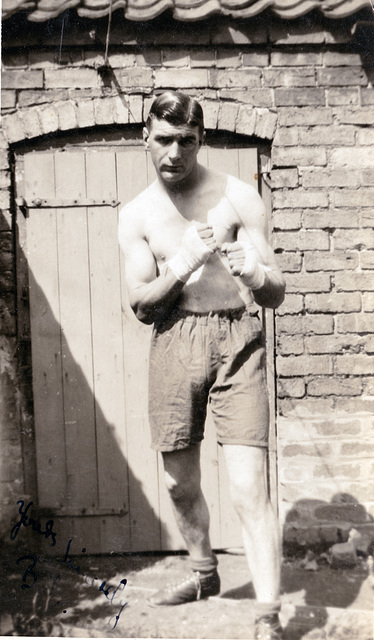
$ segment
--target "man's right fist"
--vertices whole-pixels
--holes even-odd
[[[187,228],[182,238],[181,247],[177,254],[170,259],[167,263],[169,267],[177,278],[183,282],[187,282],[191,274],[204,264],[214,252],[217,248],[213,233],[213,229],[209,225],[200,223],[193,223],[195,224]]]

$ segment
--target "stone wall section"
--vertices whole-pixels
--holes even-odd
[[[248,135],[271,146],[271,166],[263,168],[273,191],[272,242],[287,281],[286,301],[276,313],[277,414],[280,508],[285,540],[298,545],[335,542],[346,537],[351,526],[372,530],[374,483],[367,480],[373,476],[374,344],[374,242],[373,219],[374,189],[374,59],[353,42],[349,29],[335,24],[334,29],[316,24],[306,29],[296,23],[291,30],[279,24],[254,29],[233,24],[224,28],[216,25],[208,34],[197,24],[195,36],[180,26],[178,41],[165,30],[149,31],[149,44],[145,47],[133,26],[131,37],[114,40],[108,57],[122,95],[100,70],[104,60],[102,48],[68,36],[62,51],[53,46],[3,47],[2,98],[3,130],[0,134],[0,289],[0,337],[1,429],[2,449],[1,500],[8,505],[26,489],[21,477],[24,462],[19,425],[21,386],[17,361],[12,183],[8,152],[21,141],[45,137],[52,133],[114,124],[143,123],[153,92],[173,87],[196,95],[203,103],[207,129],[220,129]]]

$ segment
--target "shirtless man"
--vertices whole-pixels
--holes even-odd
[[[153,102],[144,132],[144,141],[156,169],[157,180],[120,211],[119,240],[123,252],[130,303],[138,319],[147,324],[154,324],[150,356],[149,409],[153,448],[162,452],[166,480],[177,522],[190,555],[192,572],[180,583],[160,591],[148,600],[152,606],[181,604],[218,594],[220,589],[217,561],[209,540],[209,514],[200,484],[200,449],[208,401],[215,421],[218,442],[222,445],[227,466],[232,499],[241,521],[244,545],[257,598],[256,638],[279,639],[282,632],[279,620],[280,545],[277,521],[268,497],[266,475],[268,428],[268,406],[264,367],[264,339],[256,305],[276,309],[284,299],[285,284],[266,236],[265,206],[256,190],[236,178],[205,168],[196,161],[204,136],[203,112],[197,101],[177,92],[165,92]]]

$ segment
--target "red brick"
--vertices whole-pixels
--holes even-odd
[[[305,341],[308,352],[312,354],[337,353],[355,352],[357,353],[365,346],[365,338],[359,336],[355,334],[339,334],[341,335],[317,336],[307,336]]]
[[[334,478],[347,478],[356,479],[360,478],[361,466],[359,462],[350,462],[337,464],[332,462],[328,462],[320,465],[316,465],[314,470],[314,474],[316,478],[326,478],[331,480],[332,476]]]
[[[374,376],[368,376],[362,378],[364,387],[364,392],[368,395],[374,395]],[[372,420],[371,419],[370,430],[372,431],[374,425],[374,421]]]
[[[303,310],[303,296],[299,295],[293,295],[286,292],[285,299],[282,305],[277,309],[278,315],[293,314],[300,314]]]
[[[299,378],[294,378],[290,379],[279,379],[277,387],[277,395],[281,398],[289,397],[298,398],[302,398],[305,394],[305,384],[303,380]],[[284,437],[283,430],[282,431],[282,438]]]
[[[278,127],[274,139],[273,143],[274,147],[291,146],[297,146],[299,139],[298,128],[282,127]]]
[[[216,53],[214,49],[208,48],[198,49],[197,50],[193,49],[190,52],[190,63],[192,68],[201,67],[205,68],[207,67],[211,67],[215,66],[216,62]]]
[[[363,310],[367,312],[374,312],[374,293],[373,293],[365,292],[362,297],[363,303]]]
[[[354,206],[359,207],[372,207],[374,200],[374,187],[370,188],[371,187],[366,188],[362,187],[356,190],[342,189],[331,193],[333,207],[350,207]]]
[[[334,411],[334,407],[337,399],[327,398],[318,398],[306,397],[299,400],[299,402],[295,402],[295,400],[284,399],[280,399],[279,406],[279,410],[280,416],[300,418],[313,418],[323,415],[321,416],[331,415]]]
[[[324,314],[318,315],[319,314],[314,314],[310,316],[306,315],[303,319],[304,333],[305,334],[330,335],[334,329],[334,321],[333,317]]]
[[[273,204],[274,208],[280,209],[285,208],[319,208],[328,207],[329,202],[328,198],[328,194],[320,191],[316,191],[300,189],[291,189],[293,190],[281,191],[275,191],[274,193]]]
[[[299,144],[306,146],[310,145],[312,146],[321,144],[322,139],[325,145],[355,145],[355,128],[352,126],[316,126],[312,128],[307,128],[301,127],[298,129],[299,137]]]
[[[281,307],[276,310],[276,325],[278,334],[284,333],[290,335],[303,334],[304,332],[303,317],[296,315],[285,315],[283,318],[279,312],[283,308]]]
[[[299,230],[301,227],[301,213],[297,211],[293,210],[278,210],[273,213],[272,220],[274,230]]]
[[[2,118],[2,126],[4,130],[7,140],[10,143],[16,142],[26,138],[26,134],[24,130],[23,123],[21,117],[19,113],[15,113],[7,115]]]
[[[64,69],[47,69],[44,71],[45,81],[45,89],[53,88],[91,88],[100,86],[99,76],[96,70],[87,68],[70,68]]]
[[[362,250],[367,249],[374,249],[374,230],[365,229],[359,230],[338,230],[333,233],[334,245],[335,249],[341,249],[343,250],[356,249]]]
[[[42,122],[41,118],[43,110],[37,107],[32,107],[27,110],[24,110],[21,114],[23,123],[23,127],[27,137],[30,138],[36,137],[42,135],[44,132],[42,128]]]
[[[278,88],[274,90],[274,100],[276,106],[304,106],[305,104],[319,106],[325,106],[325,93],[323,89],[308,88],[302,89]]]
[[[273,105],[271,89],[253,88],[249,88],[248,90],[232,89],[220,89],[220,97],[223,99],[235,100],[240,103],[248,104],[254,107],[270,107]]]
[[[200,103],[203,109],[204,115],[204,123],[206,128],[213,129],[217,128],[218,117],[219,107],[220,106],[218,101],[214,101],[202,100]]]
[[[18,103],[19,107],[26,107],[30,106],[35,105],[60,101],[68,99],[69,95],[68,89],[64,88],[63,89],[53,90],[28,90],[20,91],[18,95]]]
[[[145,67],[137,67],[133,68],[116,70],[116,77],[122,89],[135,88],[146,88],[153,87],[152,69]],[[164,70],[165,74],[179,74],[180,80],[179,87],[186,87],[191,71],[189,70],[185,70],[182,75],[178,70],[171,69],[169,70]],[[155,75],[160,74],[162,70],[156,70]],[[196,81],[198,81],[199,71],[196,71],[197,76]],[[186,83],[183,82],[185,79]],[[195,84],[194,86],[199,86]]]
[[[339,273],[335,274],[335,284],[337,291],[374,291],[374,278],[373,274],[369,273],[369,274],[360,272],[362,273]]]
[[[348,354],[350,355],[337,356],[335,368],[337,374],[365,375],[369,374],[370,375],[374,373],[374,360],[371,355],[361,354]]]
[[[286,169],[274,170],[274,168],[271,172],[271,180],[272,188],[277,189],[275,188],[292,187],[297,187],[299,183],[298,173],[297,169]],[[295,212],[292,212],[292,215],[295,215]]]
[[[338,378],[322,377],[308,382],[307,387],[308,395],[315,396],[337,395],[340,396],[354,396],[361,395],[362,391],[362,384],[361,380],[355,378],[351,379],[343,377],[344,378]]]
[[[40,107],[34,107],[33,110],[36,118],[39,118],[41,127],[44,134],[52,133],[57,131],[59,127],[59,122],[57,110],[53,107],[55,106],[51,104],[51,105]]]
[[[318,446],[314,444],[290,444],[283,447],[281,453],[284,457],[307,456],[313,456],[320,457],[320,450]],[[324,458],[331,454],[332,450],[330,445],[324,442]]]
[[[334,437],[346,435],[359,435],[361,432],[361,422],[358,420],[350,420],[332,419],[334,420],[329,420],[315,423],[316,428],[318,435],[326,437]]]
[[[1,84],[3,89],[8,89],[43,88],[43,71],[31,70],[14,70],[12,71],[3,71],[1,77]]]
[[[335,406],[336,412],[344,414],[348,413],[350,414],[357,415],[361,413],[370,415],[371,417],[374,413],[374,400],[370,398],[360,397],[354,397],[352,398],[335,398]]]
[[[361,181],[363,185],[368,186],[374,186],[374,168],[370,169],[364,169],[364,170],[360,172],[361,176]],[[372,215],[370,214],[369,213],[370,217],[370,218],[372,222]]]
[[[374,164],[374,148],[370,147],[358,147],[354,148],[346,147],[330,150],[330,158],[329,158],[331,167],[352,166],[356,171],[357,167],[363,168],[364,167],[372,168]]]
[[[329,108],[315,108],[302,106],[299,108],[283,108],[279,110],[279,125],[291,127],[294,126],[302,126],[329,125],[333,124],[333,119],[332,110]]]
[[[323,271],[345,271],[348,269],[353,269],[357,268],[359,261],[357,252],[351,252],[337,251],[329,253],[316,251],[317,252],[309,252],[304,255],[304,262],[306,271],[316,272]]]
[[[11,175],[9,171],[0,171],[0,189],[7,189],[10,187],[11,183]]]
[[[236,103],[228,102],[221,102],[219,106],[218,119],[217,125],[219,129],[223,129],[229,131],[235,131],[237,118],[239,107]]]
[[[309,53],[297,52],[298,53],[279,51],[273,51],[271,54],[271,65],[275,67],[281,66],[288,67],[297,66],[314,67],[322,65],[322,53],[315,53],[307,52]]]
[[[368,86],[368,79],[364,69],[360,66],[356,67],[327,67],[317,70],[317,82],[319,86],[340,86],[344,87],[352,85],[357,86]]]
[[[95,124],[94,104],[93,100],[82,100],[77,102],[76,109],[76,115],[78,126],[79,128],[90,127],[94,126]]]
[[[348,442],[342,443],[341,448],[341,455],[354,456],[359,456],[363,458],[368,457],[372,458],[374,453],[374,443],[360,443],[355,441],[353,442]]]
[[[277,263],[281,271],[285,272],[285,273],[289,272],[293,273],[301,270],[301,264],[302,262],[301,253],[291,252],[293,253],[277,253]]]
[[[280,249],[292,251],[312,251],[317,249],[322,250],[329,250],[329,235],[327,232],[320,230],[299,230],[301,231],[289,232],[277,232],[275,235],[273,245],[275,249]]]
[[[280,167],[284,166],[289,167],[298,167],[303,166],[310,167],[311,165],[318,166],[324,166],[327,162],[327,157],[325,148],[321,147],[312,148],[310,147],[284,147],[286,148],[274,147],[272,155],[272,163],[274,167]]]
[[[11,109],[15,107],[16,103],[16,91],[14,90],[2,90],[1,93],[1,109]]]
[[[350,124],[367,125],[374,124],[374,107],[368,106],[370,107],[362,107],[359,109],[343,108],[336,111],[336,117],[338,121],[343,124]]]
[[[339,333],[367,333],[372,331],[374,324],[374,314],[368,313],[361,314],[351,314],[337,317],[337,329]]]
[[[176,49],[164,48],[162,54],[162,64],[166,67],[188,67],[189,63],[189,55],[188,51],[182,49],[182,51],[179,47]]]
[[[357,132],[357,141],[358,145],[362,145],[364,146],[369,145],[373,145],[374,143],[374,131],[366,128]]]
[[[263,73],[264,82],[265,86],[274,87],[312,87],[316,86],[316,81],[314,69],[309,67],[310,68],[281,68],[265,69]]]
[[[363,106],[374,105],[374,89],[371,87],[366,89],[362,88],[361,89],[361,102]]]
[[[327,355],[319,356],[301,355],[299,356],[277,357],[277,371],[278,375],[286,377],[294,376],[298,376],[317,374],[331,374],[333,371],[332,359]]]
[[[67,101],[56,105],[58,112],[59,126],[61,130],[73,130],[77,128],[77,119],[73,101]]]
[[[95,123],[99,125],[102,124],[112,124],[114,121],[113,104],[113,100],[110,98],[95,98],[94,103]]]
[[[237,68],[241,66],[241,61],[239,53],[237,50],[219,48],[217,51],[216,64],[217,68],[225,68],[223,69],[232,68]]]
[[[110,66],[114,69],[122,69],[126,67],[135,67],[136,57],[134,53],[126,53],[122,52],[120,53],[109,53],[109,62]]]
[[[338,89],[329,89],[327,96],[327,102],[329,106],[346,106],[353,105],[358,106],[360,103],[359,88],[346,89],[348,88],[341,89],[337,88]]]
[[[302,335],[291,336],[287,336],[283,335],[279,336],[277,340],[277,351],[278,355],[299,355],[303,354],[304,350],[304,343]]]
[[[338,51],[329,50],[323,53],[323,63],[325,67],[343,67],[345,66],[350,67],[355,66],[360,67],[362,64],[361,58],[359,53],[350,53],[346,52],[342,53]]]
[[[314,274],[288,274],[286,279],[287,285],[287,290],[289,293],[326,292],[330,291],[331,284],[329,274],[317,272]]]
[[[261,70],[257,69],[219,70],[211,69],[209,72],[209,86],[218,88],[235,87],[242,89],[242,87],[261,87]]]
[[[244,52],[242,57],[243,59],[243,66],[260,67],[264,67],[268,66],[269,62],[269,54],[265,51],[251,51],[249,52]]]
[[[360,184],[360,177],[361,175],[360,171],[352,171],[349,169],[330,170],[313,168],[311,169],[303,169],[302,174],[302,183],[303,187],[329,187],[333,186],[352,187],[358,187]]]
[[[136,66],[141,67],[143,66],[148,67],[156,67],[161,65],[161,51],[157,49],[144,49],[140,52],[136,53]]]
[[[335,210],[331,208],[327,211],[320,212],[313,210],[303,212],[304,222],[306,227],[311,229],[316,228],[322,229],[327,228],[331,229],[338,228],[359,228],[360,226],[359,213],[357,209],[346,209],[348,210],[338,209]]]
[[[312,313],[316,312],[333,313],[348,313],[361,310],[361,297],[359,293],[339,293],[331,292],[333,293],[306,294],[306,309]]]

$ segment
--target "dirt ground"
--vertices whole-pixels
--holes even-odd
[[[218,557],[222,586],[220,595],[206,600],[175,607],[151,608],[146,604],[147,597],[162,586],[184,577],[188,569],[188,559],[185,555],[153,556],[124,556],[77,558],[65,563],[58,559],[34,558],[28,556],[16,563],[10,560],[6,566],[6,585],[2,579],[0,627],[0,635],[40,635],[74,637],[131,638],[252,639],[253,635],[254,609],[254,598],[245,558],[240,554],[220,553]],[[286,640],[373,640],[373,583],[365,560],[361,559],[354,568],[334,570],[324,561],[318,561],[317,570],[306,570],[300,560],[284,561],[282,568],[282,619]]]

